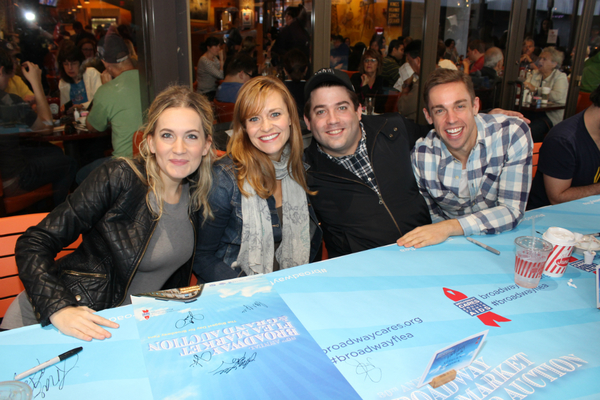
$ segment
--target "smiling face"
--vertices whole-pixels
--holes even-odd
[[[311,98],[310,121],[305,115],[305,121],[309,129],[323,150],[332,156],[337,157],[354,154],[361,138],[361,131],[359,122],[361,118],[361,106],[355,109],[347,89],[341,86],[320,87],[311,92]]]
[[[250,117],[245,120],[245,125],[246,131],[251,142],[256,148],[269,156],[269,158],[275,161],[279,161],[285,145],[290,138],[291,120],[288,109],[280,93],[275,91],[266,97],[263,109],[256,115]]]
[[[472,99],[465,84],[461,82],[452,82],[435,86],[429,90],[428,110],[422,109],[429,124],[434,125],[437,134],[444,143],[452,155],[465,165],[468,156],[477,141],[477,128],[474,116],[479,112],[479,98]]]
[[[202,157],[208,153],[211,145],[211,139],[206,137],[203,131],[201,118],[194,109],[183,107],[175,107],[164,110],[157,121],[154,135],[148,135],[147,139],[150,150],[155,156],[160,170],[160,176],[165,186],[179,185],[183,179],[195,172],[202,162]]]

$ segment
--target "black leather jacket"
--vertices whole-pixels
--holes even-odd
[[[66,306],[87,306],[96,311],[117,306],[123,303],[128,289],[157,224],[146,203],[147,188],[124,160],[113,160],[98,167],[66,201],[57,207],[38,225],[30,228],[18,239],[15,252],[19,273],[38,319],[44,326],[49,324],[49,316]],[[193,257],[168,279],[163,289],[189,285]],[[54,262],[58,252],[77,239],[81,233],[83,237],[81,245],[72,253]],[[190,222],[195,229],[195,213],[191,213]]]

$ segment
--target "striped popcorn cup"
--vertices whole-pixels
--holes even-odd
[[[553,248],[552,244],[542,239],[529,236],[523,236],[515,239],[516,250],[515,263],[515,283],[520,286],[526,288],[533,288],[537,287],[541,278],[545,263],[549,255]]]
[[[553,245],[553,249],[546,262],[544,268],[544,274],[551,277],[560,277],[564,274],[576,241],[575,235],[571,232],[563,228],[555,227],[551,227],[543,234],[543,238]]]

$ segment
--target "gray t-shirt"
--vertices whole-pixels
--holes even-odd
[[[130,286],[124,304],[131,304],[129,295],[160,290],[171,275],[188,260],[192,257],[194,249],[194,232],[188,211],[189,205],[189,184],[183,185],[179,203],[175,204],[164,203],[162,215],[154,232]],[[152,208],[156,207],[155,199],[151,193],[151,200]]]

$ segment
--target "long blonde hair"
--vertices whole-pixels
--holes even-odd
[[[197,112],[200,117],[204,134],[207,140],[212,139],[213,121],[214,117],[211,105],[206,97],[198,93],[193,92],[188,86],[170,86],[159,94],[152,103],[147,114],[147,122],[143,128],[143,139],[139,146],[140,153],[138,157],[147,169],[144,177],[129,159],[129,163],[140,178],[150,188],[145,200],[152,211],[150,200],[150,193],[154,193],[159,209],[156,214],[158,220],[162,216],[163,208],[163,198],[164,186],[160,174],[160,170],[154,154],[151,153],[147,140],[147,136],[154,136],[157,122],[162,113],[169,108],[183,107],[192,109]],[[214,154],[214,144],[211,144],[211,149],[203,159],[198,169],[187,178],[192,188],[190,199],[190,212],[196,211],[202,208],[203,218],[213,217],[208,201],[208,196],[212,183],[212,176],[211,171]]]
[[[303,148],[303,140],[297,110],[294,99],[286,87],[279,79],[268,76],[261,76],[252,79],[244,84],[240,90],[234,107],[233,124],[233,133],[227,147],[227,152],[231,157],[237,169],[237,184],[244,197],[249,195],[243,188],[244,181],[247,180],[259,197],[266,199],[274,193],[276,186],[276,180],[275,169],[268,155],[257,148],[251,142],[247,132],[245,124],[248,119],[260,113],[264,107],[267,98],[278,92],[283,99],[288,111],[291,122],[289,142],[291,147],[291,152],[288,164],[288,171],[293,178],[306,192],[311,194],[306,183],[305,171],[302,160]]]

